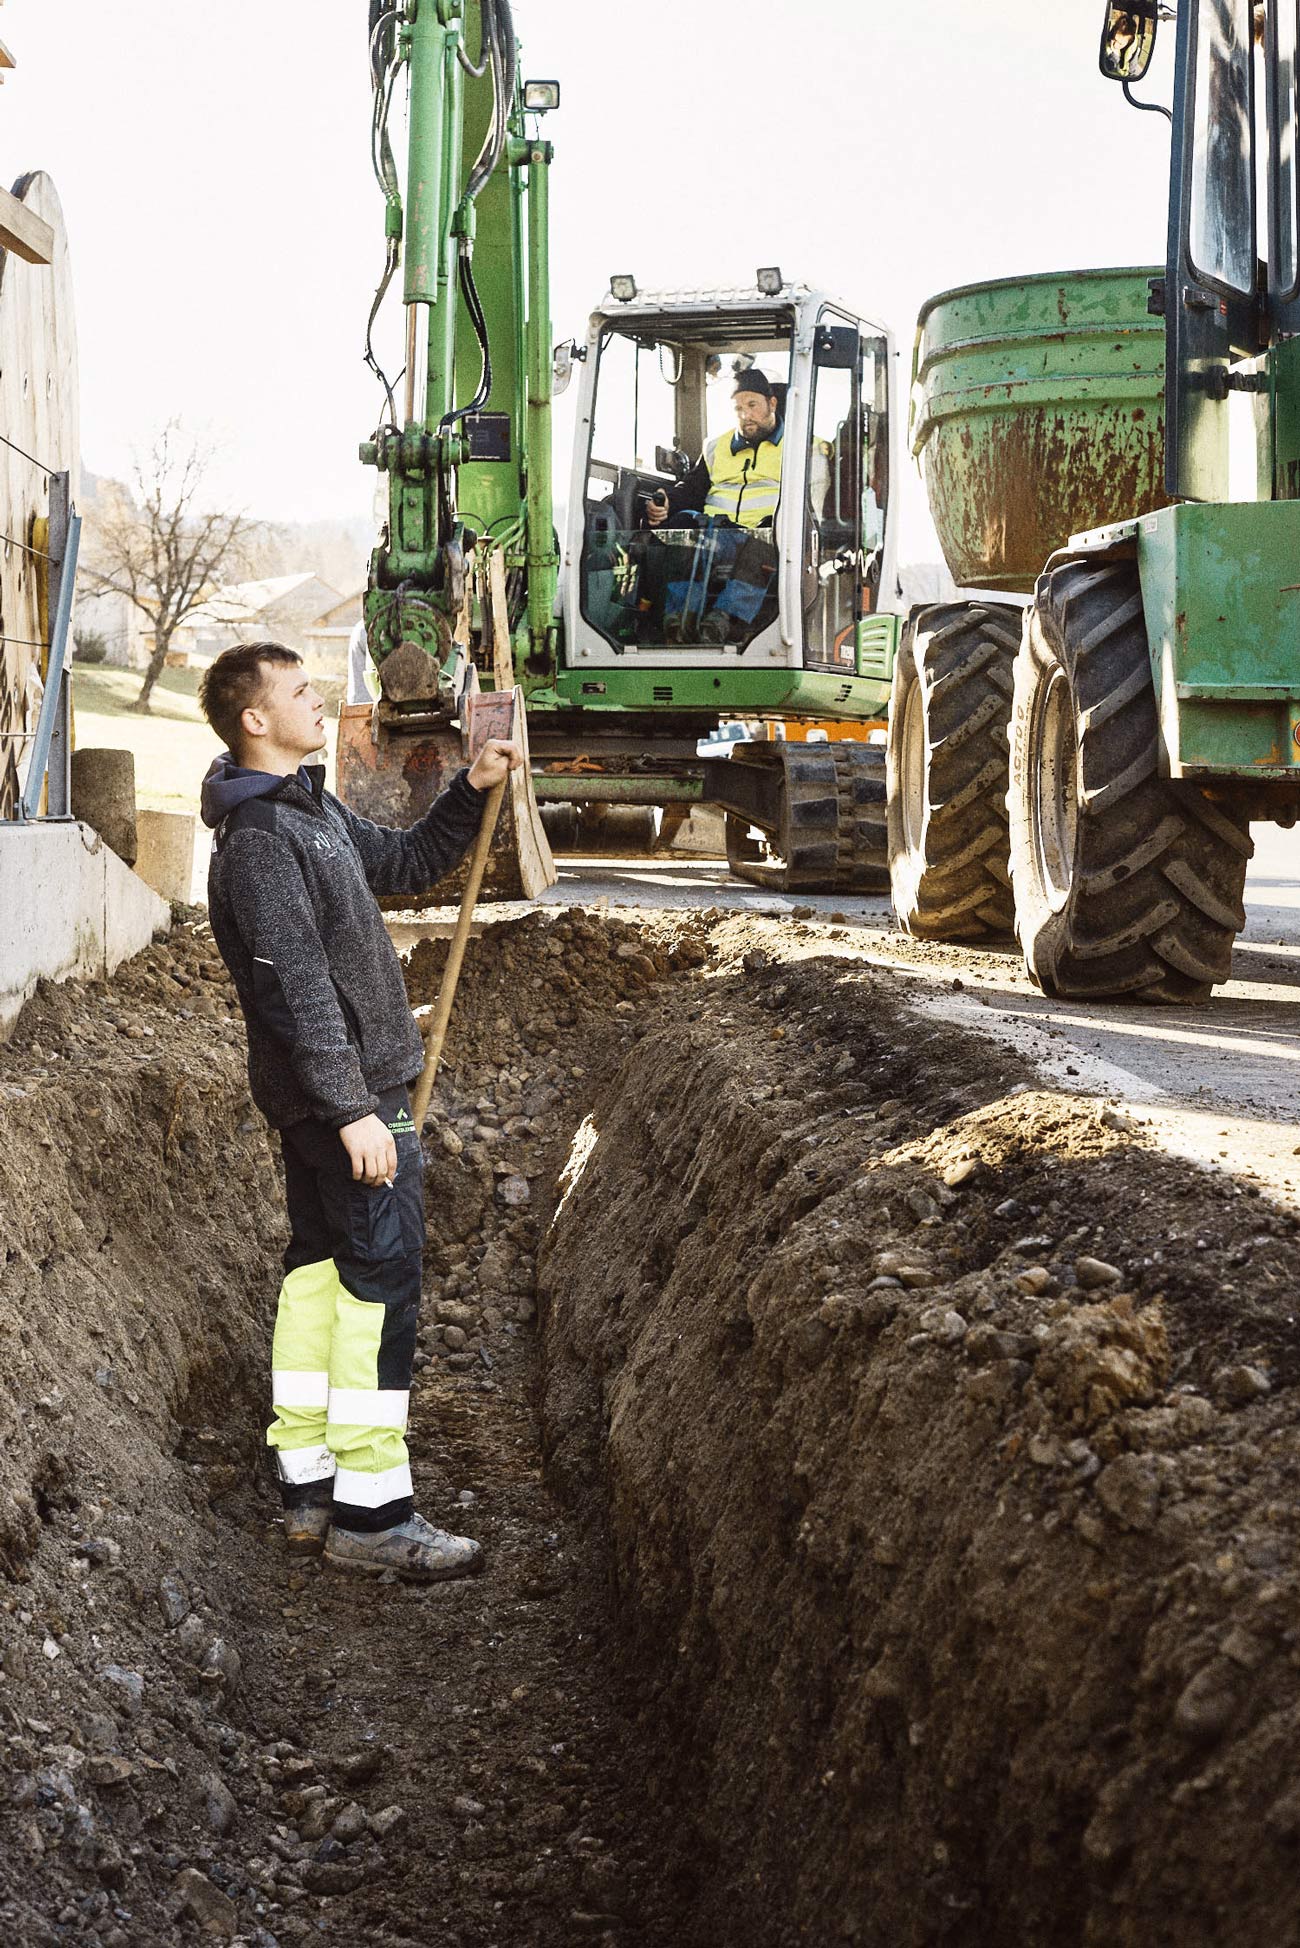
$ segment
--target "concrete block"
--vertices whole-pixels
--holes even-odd
[[[141,809],[136,815],[138,845],[135,872],[164,899],[190,902],[194,870],[196,820],[194,815]]]
[[[97,831],[128,866],[134,865],[137,855],[135,760],[132,751],[113,748],[79,747],[71,755],[71,806],[74,816]]]
[[[39,979],[103,978],[170,927],[169,906],[116,856],[95,831],[81,823],[0,825],[0,1039],[6,1038]]]

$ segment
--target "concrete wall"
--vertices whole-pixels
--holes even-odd
[[[102,977],[149,944],[154,932],[170,928],[170,908],[109,849],[89,826],[75,823],[0,826],[0,1040],[8,1037],[22,1006],[40,978]]]

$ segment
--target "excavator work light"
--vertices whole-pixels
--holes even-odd
[[[782,291],[784,281],[779,267],[766,267],[758,269],[756,276],[757,288],[761,295],[776,296]]]
[[[633,301],[637,295],[637,286],[634,276],[627,274],[611,276],[610,288],[612,296],[619,302],[627,303]]]
[[[533,80],[524,83],[524,106],[527,111],[546,112],[559,108],[560,103],[560,83],[555,80]]]

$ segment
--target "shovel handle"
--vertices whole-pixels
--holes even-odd
[[[508,778],[503,780],[490,789],[471,856],[466,883],[454,932],[439,989],[433,1018],[425,1037],[425,1061],[413,1097],[412,1114],[417,1131],[422,1131],[437,1073],[463,959],[469,938],[473,912],[481,886]]]

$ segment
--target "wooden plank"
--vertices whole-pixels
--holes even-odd
[[[55,243],[54,231],[51,226],[35,215],[33,211],[7,191],[0,190],[0,245],[32,264],[49,265],[53,262]]]
[[[16,67],[16,63],[11,53],[2,41],[0,44],[0,68],[12,70]]]
[[[514,685],[513,653],[509,625],[504,551],[499,547],[493,547],[488,559],[489,609],[494,681],[497,691],[511,690]]]

